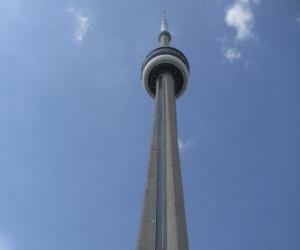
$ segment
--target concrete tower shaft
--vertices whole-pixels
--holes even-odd
[[[150,52],[146,58],[142,68],[142,81],[147,91],[155,100],[155,110],[152,139],[147,179],[145,190],[143,208],[139,232],[137,247],[138,250],[188,250],[188,243],[184,207],[184,203],[179,156],[177,129],[176,106],[176,97],[180,96],[184,91],[187,84],[189,72],[189,65],[185,56],[178,50],[174,48],[168,47],[171,37],[167,29],[167,23],[164,15],[162,22],[161,31],[159,37],[161,47]]]

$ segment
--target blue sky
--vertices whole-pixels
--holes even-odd
[[[182,50],[190,60],[191,70],[189,86],[177,103],[181,158],[190,250],[300,250],[300,129],[299,107],[300,103],[300,2],[296,0],[262,0],[142,1],[138,0],[126,1],[78,1],[0,0],[0,250],[127,250],[135,248],[149,153],[153,107],[153,101],[145,92],[140,82],[140,66],[146,54],[157,45],[160,14],[166,9],[174,46]]]

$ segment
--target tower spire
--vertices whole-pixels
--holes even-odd
[[[168,28],[168,24],[166,16],[166,12],[164,10],[161,20],[161,24],[160,29],[159,40],[160,46],[165,47],[169,46],[169,45],[171,41],[171,35]]]
[[[166,16],[166,12],[164,11],[162,16],[161,23],[161,32],[166,31],[168,32],[168,24]]]

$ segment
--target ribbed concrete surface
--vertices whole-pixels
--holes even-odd
[[[163,73],[157,81],[157,85],[155,103],[155,112],[153,128],[153,132],[145,193],[137,247],[138,250],[188,250],[188,244],[185,217],[184,204],[180,166],[178,147],[177,124],[174,84],[172,76],[167,73]]]

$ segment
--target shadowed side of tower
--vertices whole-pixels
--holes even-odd
[[[144,201],[137,246],[137,250],[187,250],[188,246],[181,173],[179,155],[177,129],[176,106],[176,98],[180,96],[184,91],[187,84],[189,72],[189,65],[185,56],[178,50],[169,46],[171,38],[165,16],[163,16],[159,37],[160,47],[154,50],[148,54],[142,67],[142,81],[147,91],[155,100],[155,112],[153,126],[153,131],[146,186],[145,190]]]

